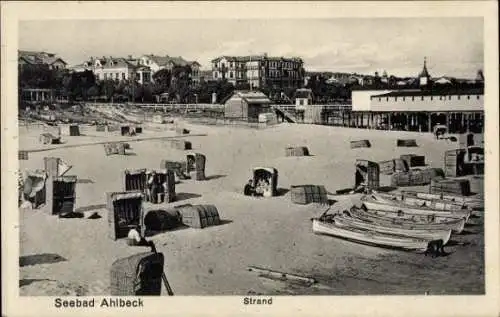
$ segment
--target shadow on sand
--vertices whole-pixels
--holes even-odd
[[[19,263],[20,267],[35,265],[42,264],[48,264],[62,262],[68,260],[57,254],[49,253],[44,253],[42,254],[37,254],[33,255],[21,256],[19,258]]]
[[[219,175],[213,175],[206,177],[205,176],[205,181],[206,181],[222,178],[228,176],[226,175],[221,175],[217,174]]]
[[[75,213],[82,213],[86,211],[90,211],[95,210],[106,208],[106,204],[94,204],[96,205],[91,205],[79,207],[74,210]]]
[[[31,284],[31,283],[38,282],[47,281],[51,282],[55,282],[57,280],[45,279],[23,279],[19,280],[19,287],[27,286]]]
[[[278,197],[286,195],[290,190],[285,188],[277,188],[276,193],[276,197]]]
[[[202,197],[202,195],[191,193],[177,193],[176,196],[176,202],[179,201]]]
[[[162,230],[152,230],[148,229],[145,233],[145,237],[151,237],[164,233],[169,232],[173,232],[183,230],[191,228],[190,227],[184,224],[180,224],[173,228]],[[232,223],[234,221],[225,219],[221,219],[219,225],[211,226],[205,228],[207,228],[216,227]]]

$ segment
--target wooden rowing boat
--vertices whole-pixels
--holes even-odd
[[[390,234],[392,234],[410,237],[428,240],[442,240],[444,245],[448,242],[451,236],[452,229],[414,229],[400,228],[393,226],[389,226],[375,223],[371,222],[366,222],[356,218],[350,217],[343,215],[336,215],[333,220],[337,226],[344,227],[350,227]]]
[[[351,211],[344,211],[351,217],[359,219],[363,221],[391,227],[406,229],[433,230],[446,230],[450,229],[454,233],[459,234],[463,231],[465,224],[465,219],[433,218],[414,216],[411,218],[399,216],[395,213],[380,211],[375,211],[373,210],[367,211],[357,208],[351,208]]]
[[[449,211],[462,210],[467,209],[463,203],[459,203],[445,200],[437,199],[430,199],[420,198],[416,196],[407,195],[400,193],[381,193],[376,191],[372,191],[372,197],[377,200],[384,201],[395,201],[410,206],[422,207],[437,210]]]
[[[448,194],[444,195],[428,193],[415,192],[411,191],[403,191],[402,193],[407,196],[411,196],[424,199],[434,199],[447,201],[464,205],[468,208],[484,208],[484,199],[481,197],[475,197],[477,196],[472,197],[453,195]]]
[[[394,201],[384,201],[384,202],[365,196],[361,200],[364,206],[369,210],[375,210],[391,212],[401,214],[416,215],[434,217],[448,218],[457,219],[463,219],[468,220],[470,215],[470,211],[466,210],[454,211],[449,211],[435,210],[427,208],[419,207],[410,207],[401,203]]]
[[[313,219],[313,223],[312,227],[315,234],[321,234],[328,235],[360,243],[389,248],[420,251],[423,252],[427,250],[430,240],[420,239],[396,235],[379,233],[377,232],[349,227],[341,227],[334,224],[336,223],[322,221],[318,219]]]

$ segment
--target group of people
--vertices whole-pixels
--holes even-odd
[[[161,181],[159,177],[155,171],[150,172],[147,177],[146,190],[146,194],[148,198],[149,201],[156,204],[156,203],[160,203],[162,201],[159,201],[158,194],[167,192],[167,185],[166,181],[162,182]]]
[[[244,195],[249,196],[254,196],[271,197],[272,195],[272,190],[271,179],[269,178],[262,178],[258,179],[255,186],[253,180],[249,180],[247,184],[245,185],[244,190]]]

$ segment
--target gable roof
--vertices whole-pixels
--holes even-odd
[[[27,63],[36,64],[46,64],[51,65],[58,61],[63,63],[63,64],[67,65],[67,64],[64,60],[59,57],[55,56],[57,54],[40,51],[42,52],[33,51],[29,51],[19,50],[18,52],[19,58],[27,62]]]

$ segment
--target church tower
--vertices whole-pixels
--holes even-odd
[[[426,65],[426,59],[424,56],[424,61],[423,68],[420,74],[419,75],[419,82],[420,86],[425,86],[429,84],[430,75],[429,74]]]

